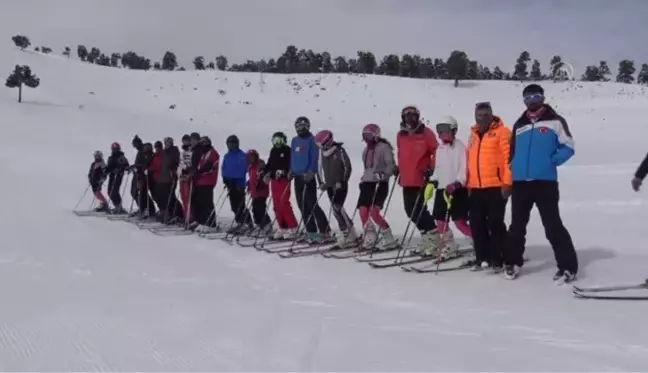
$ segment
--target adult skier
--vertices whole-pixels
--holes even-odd
[[[421,254],[428,256],[437,256],[441,241],[435,222],[427,209],[424,194],[426,187],[434,173],[434,158],[438,144],[434,133],[420,121],[420,111],[415,106],[408,106],[402,109],[400,129],[397,136],[397,154],[399,173],[399,183],[403,189],[403,202],[406,213],[411,222],[415,224],[421,235],[422,241]]]
[[[330,130],[325,130],[318,132],[315,136],[315,143],[321,150],[318,176],[320,180],[320,189],[326,192],[330,201],[333,214],[338,224],[340,231],[337,238],[337,245],[341,248],[347,248],[357,246],[358,240],[352,221],[344,207],[348,191],[348,184],[352,170],[350,159],[342,143],[334,141],[333,134]]]
[[[545,102],[544,89],[536,84],[530,84],[523,89],[522,95],[526,109],[514,125],[511,140],[510,163],[513,181],[512,196],[512,215],[509,230],[509,242],[505,255],[505,274],[507,279],[516,279],[523,264],[526,230],[532,208],[536,204],[545,230],[545,234],[553,249],[557,265],[557,271],[552,279],[560,283],[568,283],[575,280],[578,270],[578,259],[571,236],[563,224],[559,210],[559,189],[557,167],[569,160],[574,154],[574,142],[566,120]]]
[[[381,137],[380,128],[375,124],[367,124],[362,130],[362,138],[366,145],[362,153],[362,158],[364,169],[359,186],[360,191],[357,205],[364,232],[363,237],[362,249],[372,250],[376,248],[384,251],[398,247],[398,241],[393,235],[390,226],[380,213],[389,194],[389,178],[397,172],[392,145],[385,139]]]
[[[468,224],[469,204],[468,192],[466,188],[467,176],[466,157],[467,149],[463,142],[457,138],[458,123],[454,117],[448,116],[440,119],[435,126],[440,142],[436,152],[436,165],[433,179],[437,182],[439,187],[436,191],[432,215],[436,222],[437,227],[443,239],[443,247],[439,256],[440,261],[459,256],[459,245],[455,242],[453,233],[449,226],[446,216],[451,217],[457,229],[468,238],[472,237],[471,230]],[[450,197],[450,207],[446,201]]]
[[[88,180],[93,193],[95,197],[99,202],[99,206],[94,209],[95,212],[108,212],[108,204],[106,199],[102,192],[102,187],[105,180],[105,170],[106,164],[104,160],[103,153],[98,150],[93,153],[94,158],[90,166],[88,174]]]
[[[263,177],[263,170],[265,167],[265,162],[260,157],[256,150],[251,149],[246,152],[246,162],[248,166],[248,192],[252,200],[251,203],[252,217],[257,230],[256,234],[263,236],[270,234],[272,229],[271,220],[267,212],[267,200],[270,194],[269,185]]]
[[[291,240],[297,236],[297,221],[291,203],[291,187],[289,178],[291,159],[291,148],[287,144],[287,140],[286,135],[282,132],[275,132],[272,137],[272,148],[269,155],[267,163],[263,171],[264,178],[269,179],[274,211],[277,223],[279,228],[274,232],[273,239],[278,240],[282,239]]]
[[[171,224],[176,224],[182,220],[182,208],[175,195],[177,180],[176,176],[180,161],[180,153],[172,138],[168,137],[164,139],[164,147],[159,167],[160,167],[156,182],[157,191],[160,197],[160,202],[164,205],[162,218],[164,223]]]
[[[218,151],[214,148],[209,137],[203,136],[195,148],[199,148],[200,155],[195,168],[191,170],[189,176],[193,183],[193,188],[191,196],[191,212],[195,221],[194,225],[188,227],[198,233],[208,233],[215,232],[217,228],[213,197],[214,191],[218,178],[218,169],[220,158]]]
[[[221,172],[224,184],[228,191],[228,195],[231,209],[235,216],[234,223],[227,233],[236,234],[243,234],[254,228],[250,215],[245,203],[246,191],[246,178],[248,167],[246,157],[246,153],[240,149],[240,143],[237,135],[230,135],[225,142],[228,150],[224,157]]]
[[[313,136],[310,130],[310,120],[306,117],[302,116],[297,118],[294,125],[297,135],[291,140],[291,161],[290,172],[294,180],[295,191],[298,204],[306,230],[306,240],[311,243],[320,243],[329,240],[330,230],[328,219],[318,203],[317,187],[316,176],[318,171],[319,157],[319,152]]]
[[[476,257],[472,270],[490,269],[499,274],[502,270],[503,251],[506,244],[506,232],[505,217],[506,205],[511,189],[511,173],[508,165],[509,153],[509,140],[511,132],[499,117],[493,115],[491,104],[486,102],[476,104],[475,111],[475,117],[476,123],[471,129],[468,145],[468,163],[467,186],[469,190],[469,217]]]
[[[148,183],[146,175],[146,168],[152,157],[152,152],[150,143],[147,143],[145,148],[143,141],[136,134],[132,141],[132,145],[137,151],[134,163],[131,165],[129,170],[133,173],[133,177],[131,187],[131,195],[138,206],[139,211],[132,214],[132,216],[137,216],[141,218],[151,217],[155,217],[155,205],[148,193]]]
[[[182,138],[182,146],[181,160],[178,169],[179,191],[182,207],[182,212],[185,219],[185,224],[189,224],[191,222],[190,205],[191,190],[192,184],[188,176],[189,171],[192,165],[191,162],[192,155],[190,135],[186,134]]]
[[[113,203],[114,207],[111,212],[114,214],[123,214],[125,212],[122,206],[122,199],[120,191],[125,171],[129,168],[129,163],[123,152],[121,150],[121,145],[117,142],[111,143],[111,154],[108,158],[105,171],[108,175],[108,191],[109,197]]]

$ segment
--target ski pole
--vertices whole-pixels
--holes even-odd
[[[330,226],[331,218],[334,208],[334,203],[335,197],[338,191],[334,189],[333,195],[331,199],[330,200],[330,205],[328,213],[327,220],[329,223],[329,233],[331,233]],[[320,251],[319,250],[322,245],[324,240],[323,239],[317,244],[316,249],[316,251]],[[322,194],[327,191],[323,190]],[[312,211],[311,214],[312,216]]]
[[[424,211],[425,210],[427,201],[421,198],[424,194],[424,189],[422,189],[415,200],[413,212],[421,201],[420,209],[417,216],[415,220],[415,226],[417,226]],[[402,261],[404,256],[404,250],[405,246],[404,245],[406,237],[412,222],[412,219],[410,218],[407,225],[403,238],[401,242],[401,247],[399,249],[395,263],[399,260]],[[415,229],[413,228],[411,235],[409,240],[411,241]],[[400,256],[401,253],[403,253],[403,257]]]
[[[88,191],[91,189],[91,185],[88,185],[83,194],[73,209],[73,211],[77,211],[77,209],[82,201],[85,197],[86,196]]]
[[[273,203],[272,199],[269,200],[271,201],[267,202],[266,201],[266,206],[264,210],[262,219],[266,219],[265,218],[268,214],[268,212]],[[262,230],[260,228],[257,232],[255,239],[253,243],[253,247],[256,247],[258,240],[261,236],[261,234]],[[272,232],[272,221],[271,221],[269,226]],[[265,237],[267,238],[268,234],[266,233]],[[254,214],[254,211],[252,211],[252,214]]]
[[[399,180],[400,175],[395,177],[393,182],[392,183],[391,188],[385,207],[382,212],[384,218],[389,210],[390,205],[397,181]],[[377,249],[377,243],[380,241],[376,241],[376,243],[370,252],[370,258],[374,256],[373,255]],[[376,189],[374,193],[374,198],[372,203],[372,207],[373,209],[373,204],[375,204],[375,200],[378,189],[378,185],[377,183]],[[380,233],[381,233],[383,228],[380,226],[376,236],[380,237]]]
[[[319,202],[321,198],[324,194],[323,190],[317,198],[313,206],[309,212],[308,211],[308,216],[305,221],[303,215],[298,228],[298,233],[302,222],[304,223],[305,228],[313,217],[313,212],[316,206],[318,206]],[[298,239],[294,239],[289,249],[289,251],[291,251]],[[305,186],[303,194],[304,198],[303,202],[305,202],[306,186]],[[303,205],[303,206],[305,210],[305,205]]]
[[[445,228],[441,236],[442,245],[444,244],[447,233],[450,229],[449,222],[451,214],[450,213],[452,205],[453,196],[444,191],[444,195],[443,195],[446,205],[446,212],[444,220]],[[437,260],[436,272],[437,276],[439,272],[439,267],[442,260],[441,254]]]

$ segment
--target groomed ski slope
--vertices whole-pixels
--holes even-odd
[[[645,370],[648,365],[648,302],[574,300],[570,287],[558,287],[551,281],[555,263],[536,211],[529,227],[527,256],[531,259],[517,282],[481,273],[410,274],[396,269],[375,270],[354,261],[312,257],[288,259],[197,237],[159,237],[127,223],[77,217],[70,212],[86,187],[86,174],[94,149],[108,150],[110,142],[120,141],[132,162],[130,141],[136,132],[147,142],[194,131],[209,135],[222,154],[226,135],[237,133],[244,149],[253,147],[267,157],[272,132],[282,130],[293,135],[292,124],[297,115],[310,116],[314,131],[328,127],[345,144],[354,162],[353,182],[360,178],[361,127],[370,121],[381,124],[385,138],[395,141],[401,107],[415,103],[428,120],[451,114],[460,121],[460,137],[466,140],[475,102],[488,100],[510,126],[522,110],[521,85],[513,82],[466,82],[454,89],[451,81],[429,81],[369,76],[307,75],[298,76],[272,75],[242,74],[219,72],[139,72],[88,65],[71,59],[3,48],[0,54],[0,71],[9,74],[15,64],[28,64],[41,79],[40,88],[24,90],[24,104],[18,104],[16,90],[0,89],[1,134],[0,145],[1,242],[0,249],[0,370],[171,371],[215,370],[298,371],[596,371]],[[576,156],[560,170],[562,216],[576,243],[581,265],[579,285],[637,282],[648,276],[648,249],[645,237],[648,218],[648,194],[632,192],[628,181],[646,151],[648,96],[641,86],[606,83],[547,83],[547,98],[569,121],[576,143]],[[397,232],[402,232],[406,222],[399,189],[386,216]],[[358,194],[353,187],[346,205],[352,209]],[[294,81],[303,88],[296,94]]]

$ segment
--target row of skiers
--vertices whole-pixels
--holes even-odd
[[[420,232],[422,240],[420,254],[448,259],[459,255],[459,248],[448,225],[450,217],[460,232],[473,241],[476,257],[473,270],[491,269],[496,272],[504,271],[508,279],[516,279],[523,264],[526,230],[532,207],[537,205],[548,238],[555,253],[558,268],[554,280],[573,281],[579,268],[575,248],[559,214],[558,205],[559,198],[556,167],[564,163],[574,154],[573,141],[565,120],[544,102],[544,89],[533,83],[525,88],[522,94],[526,109],[510,131],[493,112],[490,103],[478,103],[475,108],[476,123],[471,129],[467,148],[457,137],[457,120],[447,116],[435,123],[440,143],[432,130],[422,123],[419,110],[411,105],[401,111],[400,130],[396,138],[397,163],[392,145],[381,136],[379,126],[370,123],[362,129],[362,138],[366,145],[362,153],[363,170],[359,185],[360,192],[356,207],[362,223],[360,238],[344,206],[352,170],[351,163],[343,144],[335,141],[331,131],[325,130],[312,135],[308,117],[298,117],[294,124],[296,134],[288,144],[286,135],[278,131],[272,137],[272,148],[267,162],[263,162],[255,150],[241,151],[237,137],[233,135],[226,139],[227,151],[222,161],[221,174],[236,219],[231,231],[239,233],[255,228],[267,233],[272,232],[271,221],[267,213],[267,200],[270,194],[278,228],[274,233],[274,238],[298,239],[297,224],[305,225],[304,239],[310,242],[323,242],[332,239],[331,229],[326,215],[319,205],[318,188],[331,199],[332,212],[341,230],[336,241],[343,247],[359,245],[364,248],[393,248],[399,244],[381,212],[390,197],[390,177],[396,177],[402,190],[403,206],[410,221]],[[138,151],[134,165],[129,166],[118,145],[113,143],[112,152],[105,167],[100,152],[91,168],[90,181],[103,210],[108,206],[101,192],[101,180],[109,174],[108,191],[117,213],[122,211],[119,187],[125,170],[134,173],[131,192],[141,217],[154,216],[156,202],[162,220],[171,224],[184,220],[196,232],[210,232],[216,229],[214,195],[220,159],[209,138],[194,133],[183,137],[181,155],[170,137],[154,145],[144,144],[136,135],[132,144]],[[290,203],[291,180],[303,221],[298,223]],[[512,197],[512,223],[507,232],[504,219],[508,197]],[[436,188],[432,214],[427,210],[427,203]],[[181,202],[175,198],[175,182],[179,183]],[[251,214],[246,207],[246,192],[251,198]]]

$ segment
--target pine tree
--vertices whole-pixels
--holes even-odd
[[[94,47],[92,47],[89,54],[88,54],[86,58],[87,62],[91,63],[95,63],[100,56],[101,56],[101,52],[98,48]]]
[[[559,75],[560,70],[563,66],[564,62],[563,64],[561,57],[556,55],[557,56],[553,56],[550,62],[550,76],[554,81],[558,80],[560,73]]]
[[[219,70],[223,71],[227,70],[228,66],[228,61],[226,57],[222,55],[219,55],[221,56],[216,57],[216,66],[218,69]]]
[[[15,46],[21,48],[19,49],[23,50],[27,48],[31,45],[29,38],[23,35],[16,35],[12,37],[12,41],[14,42]]]
[[[455,86],[459,85],[457,81],[466,79],[468,72],[468,67],[469,59],[466,53],[462,51],[455,50],[451,54],[446,63],[449,78],[455,80]]]
[[[205,70],[205,61],[203,56],[198,56],[194,58],[193,63],[195,69],[198,70]]]
[[[86,47],[82,45],[78,45],[77,50],[77,54],[80,60],[82,61],[86,61],[87,58],[89,53]]]
[[[527,67],[528,68],[527,64],[530,60],[530,56],[529,52],[525,51],[521,53],[521,54],[517,60],[514,70],[514,77],[521,81],[527,80],[528,75]]]
[[[171,71],[175,70],[178,66],[178,64],[176,56],[173,52],[167,51],[164,55],[162,61],[162,69],[165,70]]]
[[[628,84],[634,82],[634,74],[636,70],[634,66],[634,61],[628,60],[622,60],[619,64],[618,73],[616,78],[616,82],[622,83],[626,83]]]
[[[120,59],[122,58],[120,54],[118,53],[112,53],[110,59],[110,66],[113,67],[118,67]]]
[[[637,79],[637,83],[642,84],[648,84],[648,64],[644,63],[643,65],[642,63],[641,69],[638,75]]]
[[[499,66],[496,66],[493,71],[493,79],[496,80],[503,80],[504,78],[504,74],[500,68]]]
[[[21,65],[16,65],[14,70],[6,80],[6,87],[19,89],[18,102],[21,103],[22,101],[22,86],[25,85],[31,88],[35,88],[39,86],[40,82],[39,78],[32,74],[30,67],[26,65],[20,66]]]
[[[535,81],[541,81],[543,76],[540,67],[540,62],[536,59],[534,59],[531,70],[530,77],[530,78]]]
[[[593,65],[591,65],[586,67],[586,69],[581,78],[582,81],[588,81],[590,82],[599,81],[601,76],[600,71],[598,67]]]
[[[216,68],[215,63],[212,61],[211,61],[207,64],[206,68],[211,70],[215,70]]]
[[[600,75],[598,80],[601,81],[607,82],[611,79],[609,77],[611,74],[611,72],[606,61],[600,61],[598,69]]]

